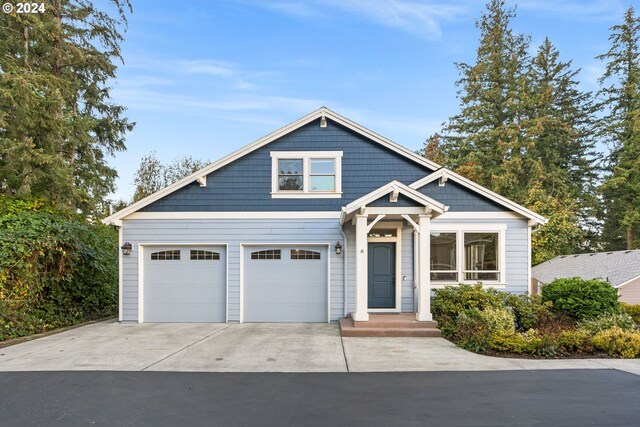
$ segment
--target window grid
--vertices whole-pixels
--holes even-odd
[[[320,252],[306,250],[300,249],[292,249],[290,255],[292,260],[318,260],[322,258]]]
[[[190,260],[218,260],[220,259],[220,255],[218,252],[202,250],[190,250]]]
[[[168,251],[163,251],[155,252],[151,253],[151,260],[180,260],[180,250],[166,250]]]
[[[281,260],[281,250],[277,249],[271,249],[267,250],[256,251],[251,253],[251,260]]]

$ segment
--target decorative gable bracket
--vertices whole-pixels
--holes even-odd
[[[390,202],[393,203],[397,203],[399,194],[399,190],[398,188],[394,186],[391,193],[390,194]]]
[[[196,180],[200,186],[201,187],[206,187],[207,183],[207,175],[199,175]]]

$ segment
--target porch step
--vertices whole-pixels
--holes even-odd
[[[367,322],[355,322],[351,317],[345,318],[340,318],[339,322],[342,336],[345,337],[441,337],[441,332],[437,327],[437,322],[431,321],[419,321],[415,320],[415,313],[403,313],[401,314],[370,314],[370,320]]]

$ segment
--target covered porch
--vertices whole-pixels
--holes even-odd
[[[355,306],[348,319],[354,328],[375,325],[399,327],[398,321],[404,322],[403,327],[414,328],[436,327],[431,314],[430,299],[430,230],[431,219],[447,211],[448,207],[437,201],[397,181],[393,181],[381,187],[343,207],[341,215],[341,224],[343,228],[352,227],[355,233],[355,239],[351,244],[355,252],[355,287],[351,284],[350,289],[355,290]],[[399,300],[403,277],[400,268],[402,257],[407,257],[400,246],[400,235],[408,226],[413,233],[413,245],[404,245],[412,248],[413,280],[412,290],[416,301],[411,313],[401,309]]]

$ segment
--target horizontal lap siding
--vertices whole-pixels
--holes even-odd
[[[402,263],[401,268],[401,312],[414,312],[414,274],[413,235],[413,228],[409,226],[402,229],[401,250]]]
[[[239,291],[240,275],[240,244],[251,243],[331,243],[329,251],[331,268],[330,283],[331,320],[336,320],[342,315],[343,303],[342,263],[344,258],[335,254],[334,246],[336,241],[341,241],[340,226],[335,219],[283,219],[247,220],[123,220],[123,240],[132,243],[134,248],[130,256],[123,256],[123,320],[136,321],[138,312],[138,244],[151,243],[228,243],[228,298],[229,322],[239,321],[240,295]]]

